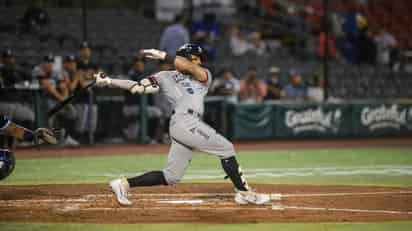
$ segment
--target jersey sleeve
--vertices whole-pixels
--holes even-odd
[[[165,85],[168,80],[168,76],[170,77],[167,71],[161,71],[159,72],[158,72],[154,74],[149,77],[150,80],[156,82],[160,87],[161,88]]]
[[[10,121],[11,120],[9,120],[4,116],[0,116],[0,131],[4,130],[8,125],[9,127]]]
[[[211,86],[212,82],[212,75],[210,71],[208,69],[204,68],[205,71],[207,75],[207,81],[206,79],[205,83],[208,88]]]

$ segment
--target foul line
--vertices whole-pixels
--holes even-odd
[[[270,205],[272,206],[264,205],[260,207],[255,207],[241,206],[237,205],[232,207],[172,207],[168,206],[156,207],[146,207],[142,208],[130,207],[121,207],[115,208],[111,207],[87,208],[80,208],[76,206],[71,206],[61,209],[57,209],[64,212],[76,210],[79,211],[131,211],[154,210],[170,210],[185,211],[183,210],[194,211],[204,210],[219,211],[247,210],[266,211],[270,210],[274,211],[295,210],[315,211],[334,212],[364,213],[376,213],[385,214],[408,215],[412,215],[412,211],[381,210],[356,209],[344,208],[334,208],[316,207],[294,206],[285,206],[276,204]]]
[[[393,214],[408,215],[412,215],[412,211],[406,211],[386,210],[376,210],[360,209],[340,208],[333,208],[315,207],[295,206],[291,206],[275,205],[276,204],[272,205],[272,210],[284,210],[288,209],[293,210],[299,210],[320,211],[324,211],[329,212],[327,211],[336,212],[345,212],[366,213],[374,213]]]
[[[398,195],[407,194],[412,194],[412,191],[380,191],[376,192],[358,192],[338,193],[313,193],[293,194],[282,194],[281,193],[282,197],[319,197],[338,196],[353,196],[372,195],[393,195],[400,194]]]
[[[337,196],[352,196],[375,195],[393,195],[400,194],[398,195],[408,194],[412,194],[412,191],[376,191],[374,192],[350,192],[344,193],[346,192],[340,193],[341,192],[333,193],[289,193],[284,194],[280,193],[268,193],[273,198],[277,198],[278,196],[285,197],[325,197],[332,196],[330,197]],[[196,197],[228,197],[236,195],[233,193],[133,193],[129,193],[129,196],[133,198],[138,197],[189,197],[187,196]],[[114,195],[108,194],[90,194],[85,196],[85,198],[90,197],[111,197]]]
[[[399,195],[412,194],[412,191],[378,191],[376,192],[363,192],[331,193],[293,193],[289,194],[269,193],[270,197],[274,200],[279,200],[283,198],[306,197],[333,197],[356,196],[379,195]],[[211,197],[217,199],[217,197],[233,197],[235,193],[143,193],[139,194],[129,194],[129,197],[133,199],[137,198],[139,200],[148,200],[152,199],[147,197],[157,198],[162,196],[162,199],[166,199],[184,197]],[[40,203],[73,202],[91,202],[96,201],[97,198],[105,198],[114,197],[114,194],[88,194],[80,198],[72,198],[50,199],[27,199],[5,200],[0,200],[0,204],[7,203]],[[170,198],[163,198],[168,197]]]
[[[214,211],[219,210],[263,210],[269,211],[273,209],[267,205],[264,207],[249,207],[245,206],[227,207],[172,207],[168,206],[156,207],[146,207],[142,208],[128,207],[123,207],[115,208],[111,207],[87,208],[83,208],[75,209],[75,210],[96,211],[102,210],[104,211],[108,210],[117,211],[123,211],[121,210],[127,211],[140,210],[138,211],[147,210],[180,210],[178,211],[187,210],[210,210]]]

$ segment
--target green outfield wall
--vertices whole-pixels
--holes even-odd
[[[233,139],[259,139],[282,138],[302,138],[319,137],[323,138],[334,137],[366,137],[412,135],[412,103],[387,102],[357,101],[359,102],[341,103],[265,103],[257,105],[244,105],[240,104],[227,106],[228,123],[226,134]]]

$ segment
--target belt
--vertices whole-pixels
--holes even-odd
[[[203,116],[201,114],[196,112],[192,109],[187,109],[186,111],[187,113],[195,116],[200,118]],[[172,115],[176,114],[176,111],[174,110],[172,110]]]

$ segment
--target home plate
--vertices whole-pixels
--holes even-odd
[[[169,200],[167,201],[158,201],[158,203],[162,203],[175,204],[200,204],[205,202],[202,200]]]

